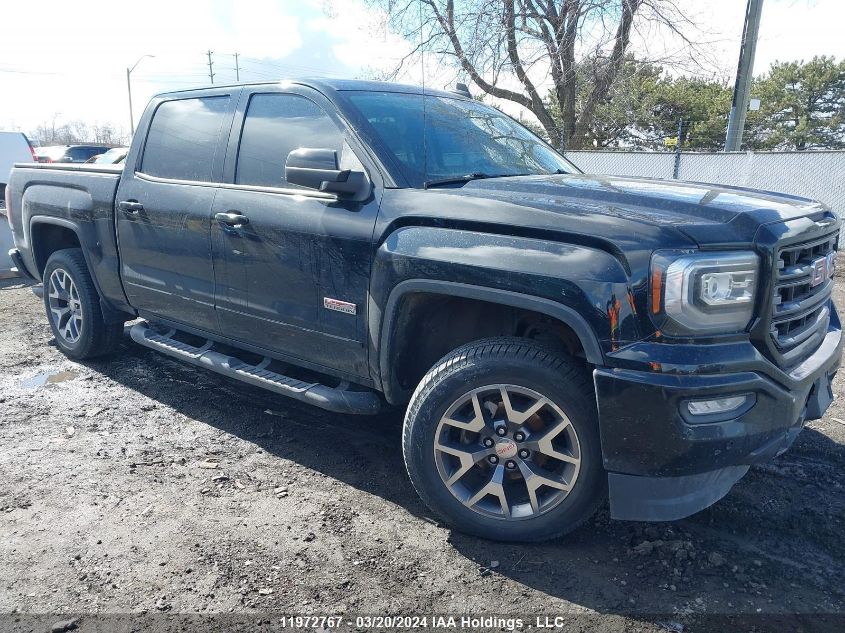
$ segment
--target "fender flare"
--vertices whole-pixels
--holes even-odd
[[[544,314],[562,322],[572,329],[581,343],[588,362],[595,365],[604,365],[604,358],[597,337],[583,316],[569,306],[547,299],[512,291],[443,280],[409,279],[399,283],[392,289],[385,305],[379,338],[379,376],[383,390],[389,402],[402,400],[401,393],[396,392],[400,389],[391,378],[388,369],[390,365],[392,333],[400,302],[406,295],[414,293],[427,293],[475,299],[512,307],[529,309]]]
[[[48,224],[63,227],[74,233],[80,245],[84,259],[95,288],[100,298],[100,306],[105,322],[110,323],[125,322],[127,315],[114,307],[103,297],[103,293],[91,262],[88,251],[85,247],[85,242],[78,224],[68,219],[42,215],[34,215],[29,218],[28,229],[28,240],[31,254],[32,264],[38,276],[39,282],[44,272],[39,269],[35,244],[33,238],[33,227],[39,224]]]
[[[39,276],[43,274],[43,270],[39,269],[38,259],[36,252],[36,246],[33,238],[34,234],[34,227],[37,225],[52,225],[61,227],[72,231],[75,235],[83,252],[86,263],[90,272],[91,266],[87,252],[84,246],[84,242],[80,228],[78,224],[68,219],[44,215],[34,215],[29,218],[27,239],[30,249],[32,261],[35,271]],[[99,289],[96,279],[94,279],[95,286],[99,293]]]

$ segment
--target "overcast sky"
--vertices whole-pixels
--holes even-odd
[[[144,54],[156,57],[143,59],[131,76],[136,121],[151,94],[181,88],[209,84],[206,50],[212,50],[216,83],[235,82],[235,52],[239,53],[240,79],[255,81],[297,76],[365,77],[371,72],[390,69],[408,48],[408,42],[380,28],[381,16],[368,9],[362,0],[150,0],[140,3],[115,0],[46,0],[30,1],[16,0],[3,4],[4,31],[0,39],[0,74],[2,101],[0,108],[0,129],[31,131],[40,123],[56,121],[57,125],[76,119],[91,123],[109,123],[129,129],[125,70]],[[801,60],[824,54],[845,58],[845,42],[840,29],[845,20],[845,0],[765,0],[755,67],[758,74],[776,60]],[[728,77],[735,71],[746,0],[677,0],[700,24],[721,73]],[[679,46],[666,35],[650,35],[651,42],[631,42],[635,50],[645,46],[673,51]],[[451,81],[452,75],[427,64],[429,85]],[[402,80],[420,84],[419,67],[413,65]]]

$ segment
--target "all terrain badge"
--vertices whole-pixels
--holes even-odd
[[[357,312],[357,308],[356,304],[327,297],[324,297],[324,308],[348,314],[355,315]]]

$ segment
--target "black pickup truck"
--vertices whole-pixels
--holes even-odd
[[[83,359],[117,350],[127,321],[133,341],[191,363],[342,414],[374,414],[383,406],[407,407],[402,446],[410,479],[425,502],[457,529],[498,540],[540,540],[569,532],[589,517],[608,496],[613,518],[668,521],[689,515],[722,498],[751,465],[787,450],[807,420],[819,418],[832,400],[831,380],[840,363],[842,329],[830,297],[841,221],[821,203],[787,195],[695,183],[585,175],[532,133],[495,109],[458,94],[384,83],[322,80],[241,85],[163,94],[153,99],[143,115],[124,166],[18,165],[5,194],[16,247],[10,254],[21,272],[43,283],[43,300],[57,346],[71,358]]]

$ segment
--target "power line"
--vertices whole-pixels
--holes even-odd
[[[292,64],[280,64],[256,58],[244,57],[245,61],[248,63],[264,66],[280,70],[286,73],[292,73],[302,72],[311,74],[315,76],[326,76],[325,70],[322,70],[315,67]]]
[[[261,70],[249,69],[244,68],[244,73],[250,73],[260,78],[264,78],[273,80],[280,79],[280,74]]]
[[[0,72],[4,73],[8,73],[30,75],[61,75],[65,73],[45,71],[31,71],[25,70],[4,68],[0,68]]]
[[[140,75],[139,79],[155,84],[170,85],[205,85],[206,83],[205,79],[189,79],[181,80],[169,79],[167,80],[151,79]]]

